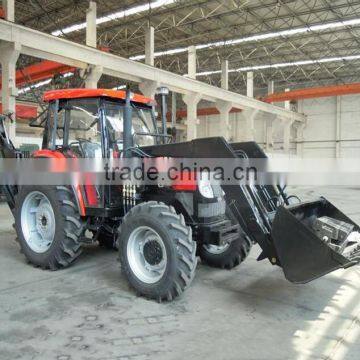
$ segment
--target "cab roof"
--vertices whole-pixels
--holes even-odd
[[[126,100],[126,91],[121,90],[103,89],[92,89],[79,88],[75,89],[71,89],[51,90],[45,92],[43,96],[43,101],[48,102],[55,100],[82,98],[104,97],[108,98]],[[155,100],[151,99],[139,94],[132,93],[131,101],[151,106],[155,104]]]

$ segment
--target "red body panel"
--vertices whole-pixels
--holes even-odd
[[[188,191],[193,192],[197,190],[197,182],[196,173],[194,172],[183,171],[182,173],[178,172],[176,175],[177,179],[175,180],[174,181],[171,187],[174,191]]]
[[[33,154],[32,154],[34,158],[54,158],[63,159],[66,157],[61,152],[47,149],[41,149],[33,152]]]

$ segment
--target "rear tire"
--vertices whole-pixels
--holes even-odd
[[[81,247],[79,238],[83,231],[83,226],[74,197],[72,190],[64,186],[23,186],[16,197],[15,212],[15,226],[21,250],[29,262],[35,266],[45,269],[55,270],[67,267],[77,259],[81,253]]]
[[[186,225],[183,216],[176,213],[175,209],[160,202],[150,201],[138,205],[132,208],[124,218],[120,229],[119,240],[120,260],[123,272],[130,286],[135,289],[138,294],[151,299],[155,299],[159,301],[170,301],[177,297],[189,286],[193,279],[197,263],[196,254],[196,244],[192,239],[192,228]]]

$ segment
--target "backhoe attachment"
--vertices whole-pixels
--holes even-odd
[[[17,150],[9,138],[6,128],[5,121],[7,118],[12,122],[11,114],[5,115],[0,114],[0,158],[16,158],[21,157],[21,152]],[[5,197],[11,211],[14,212],[15,204],[15,196],[17,192],[17,186],[11,185],[1,185],[0,187]]]

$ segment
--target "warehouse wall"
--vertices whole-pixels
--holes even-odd
[[[307,114],[307,125],[304,131],[304,142],[302,146],[296,143],[297,134],[295,128],[292,128],[290,156],[296,156],[326,158],[324,157],[335,158],[337,152],[336,148],[338,143],[338,152],[339,157],[353,157],[360,158],[360,95],[351,95],[349,96],[333,97],[304,100],[298,102],[298,111]],[[200,123],[198,126],[198,137],[217,136],[220,131],[220,124],[218,116],[207,116],[205,117],[200,117]],[[241,113],[230,114],[230,122],[232,127],[231,136],[231,140],[236,141],[242,141],[244,136],[245,121]],[[278,119],[273,122],[273,129],[274,147],[271,152],[278,154],[284,154],[282,124]],[[265,121],[268,115],[263,114],[258,116],[255,122],[255,139],[261,146],[265,147],[266,137],[266,132]],[[338,142],[336,140],[338,136]]]
[[[353,157],[360,158],[360,95],[349,95],[347,96],[322,98],[300,101],[298,105],[298,110],[308,115],[308,124],[304,131],[304,157],[335,157],[337,143],[339,157]],[[337,122],[338,124],[338,136],[337,133]]]

